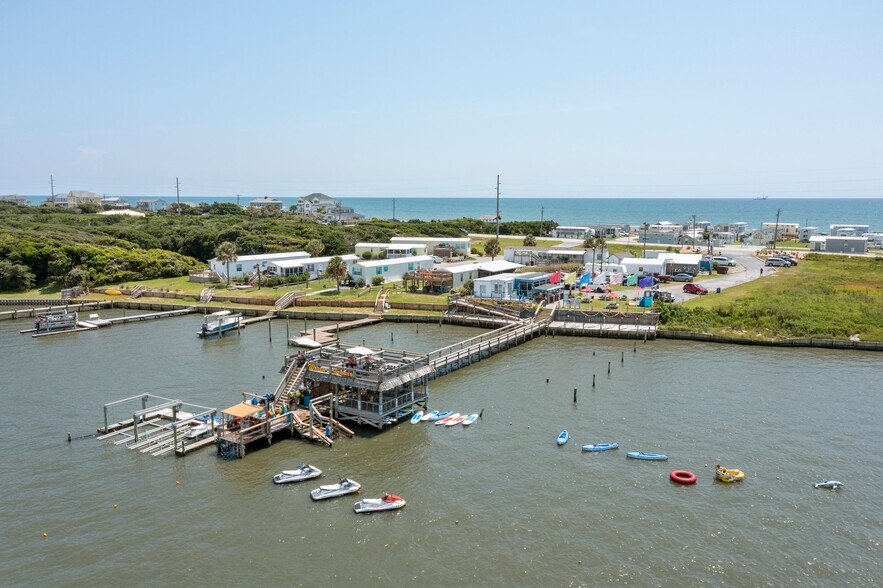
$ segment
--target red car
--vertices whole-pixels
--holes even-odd
[[[709,292],[706,288],[701,286],[694,283],[685,283],[683,287],[683,292],[693,294],[706,294]]]

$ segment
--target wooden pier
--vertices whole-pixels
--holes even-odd
[[[22,318],[33,318],[40,314],[48,314],[50,313],[72,311],[80,312],[84,310],[95,310],[103,308],[111,308],[113,303],[110,301],[93,301],[91,302],[83,302],[60,305],[19,309],[15,309],[7,311],[0,311],[0,320],[9,319],[7,320]]]
[[[299,332],[303,337],[309,337],[319,345],[322,346],[338,341],[338,332],[378,323],[383,321],[383,315],[372,313],[369,316],[355,320],[338,323]],[[289,339],[288,345],[297,345],[296,339]]]
[[[189,307],[189,308],[135,315],[102,319],[78,320],[76,327],[62,330],[46,332],[36,332],[36,329],[29,329],[21,330],[20,333],[34,333],[31,337],[39,337],[92,330],[102,327],[134,322],[174,317],[180,316],[196,312],[196,307]]]

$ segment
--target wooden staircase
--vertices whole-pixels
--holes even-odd
[[[274,308],[277,310],[281,310],[289,307],[292,303],[299,293],[294,291],[290,291],[278,299],[275,303]]]
[[[200,303],[205,304],[209,303],[213,296],[215,289],[214,287],[207,287],[202,290],[200,296]]]

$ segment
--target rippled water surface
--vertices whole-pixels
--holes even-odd
[[[155,458],[89,437],[66,443],[66,434],[90,434],[102,421],[102,403],[146,392],[220,408],[236,403],[242,391],[274,390],[285,352],[286,321],[274,321],[271,328],[259,324],[217,342],[197,339],[198,316],[111,327],[100,331],[36,339],[17,333],[28,321],[0,321],[3,410],[0,414],[1,555],[5,585],[232,585],[405,585],[558,586],[607,584],[876,585],[881,581],[883,518],[880,496],[883,363],[878,354],[717,346],[662,341],[645,343],[562,337],[539,338],[430,383],[430,408],[485,413],[471,428],[403,424],[379,434],[364,430],[330,449],[288,439],[251,453],[243,460],[221,461],[210,447],[184,458]],[[327,484],[345,475],[361,481],[365,498],[392,491],[409,500],[404,510],[365,516],[352,513],[354,496],[312,504],[307,493],[316,483],[273,486],[271,475],[303,461],[323,468]],[[425,352],[479,333],[469,328],[382,324],[344,333],[344,341]],[[746,481],[729,486],[712,480],[716,462],[745,470]],[[667,477],[671,469],[690,469],[700,477],[695,487],[672,484]],[[669,462],[637,462],[624,457],[627,450],[667,453]],[[621,449],[594,454],[580,452],[581,444],[618,441]],[[847,486],[838,492],[813,489],[812,482],[841,479]],[[559,449],[554,440],[562,428],[570,429],[571,441]],[[290,322],[292,334],[304,321]]]

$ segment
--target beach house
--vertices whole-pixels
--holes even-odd
[[[310,279],[315,279],[324,275],[326,271],[328,263],[334,256],[326,256],[322,257],[311,257],[270,261],[267,265],[267,273],[277,276],[286,277],[293,275],[302,275],[307,274]],[[352,265],[359,260],[359,256],[352,254],[344,254],[346,255],[335,256],[341,258],[347,266],[347,273],[351,272]]]
[[[467,237],[458,238],[444,237],[391,237],[391,243],[396,244],[424,244],[427,248],[427,254],[442,257],[452,257],[465,256],[469,254],[471,250],[471,240]]]
[[[294,252],[269,253],[239,256],[229,264],[230,273],[230,277],[240,277],[253,274],[258,269],[262,272],[267,271],[268,267],[271,262],[275,262],[289,260],[301,260],[310,258],[309,253],[302,251]],[[208,259],[209,268],[212,272],[220,276],[225,276],[227,271],[227,264],[215,258]]]
[[[357,282],[360,278],[367,284],[372,284],[375,278],[381,277],[384,283],[401,281],[405,273],[423,270],[431,270],[434,262],[432,256],[426,255],[422,256],[413,256],[390,259],[368,260],[355,260],[350,268],[350,274]]]

